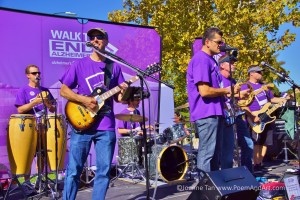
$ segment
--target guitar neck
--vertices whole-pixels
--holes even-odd
[[[117,86],[106,92],[100,95],[98,95],[95,97],[96,99],[100,98],[101,100],[105,100],[109,98],[117,93],[121,91],[122,87],[121,89],[120,85]],[[133,77],[129,80],[125,82],[130,85],[132,83],[138,80],[140,78],[137,76]]]
[[[272,106],[273,107],[269,109],[266,113],[268,115],[272,114],[272,113],[278,109],[281,105],[282,104],[276,104]]]

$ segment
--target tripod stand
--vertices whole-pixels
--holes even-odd
[[[145,176],[139,168],[137,162],[137,158],[135,157],[134,159],[134,155],[133,144],[135,141],[135,139],[133,135],[133,123],[136,122],[140,122],[142,117],[138,115],[132,114],[118,114],[114,116],[119,120],[131,122],[130,123],[130,136],[129,140],[130,146],[130,158],[129,162],[125,167],[125,168],[121,170],[121,171],[111,182],[111,186],[113,186],[115,181],[123,175],[126,174],[127,170],[131,169],[131,174],[130,176],[132,180],[135,178],[141,177],[144,181],[146,180]],[[137,153],[137,152],[138,151],[134,152]]]

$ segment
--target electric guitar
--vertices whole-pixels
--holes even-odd
[[[249,83],[248,88],[250,87],[251,93],[249,95],[247,99],[240,99],[237,104],[238,104],[238,106],[244,107],[249,105],[253,100],[255,96],[264,90],[267,91],[269,87],[270,88],[273,88],[274,86],[273,82],[268,84],[264,85],[259,89],[255,91],[252,91],[253,89]]]
[[[259,123],[255,123],[251,118],[247,117],[247,120],[252,129],[255,133],[262,133],[265,128],[266,125],[274,121],[275,121],[276,117],[274,115],[272,118],[271,114],[284,104],[282,103],[273,104],[269,102],[267,102],[259,111],[255,111],[251,113],[254,115],[259,117],[260,121]]]
[[[65,110],[66,117],[69,122],[73,127],[75,129],[78,131],[83,131],[88,129],[92,127],[96,121],[98,116],[102,116],[109,111],[110,113],[110,109],[109,106],[103,104],[106,102],[104,101],[111,97],[115,94],[121,91],[121,87],[119,85],[106,92],[104,89],[98,87],[94,89],[90,96],[94,97],[97,101],[98,107],[96,111],[92,111],[88,109],[83,105],[80,103],[72,101],[69,101],[66,103]],[[157,63],[151,65],[145,70],[145,74],[150,75],[162,70],[160,69],[162,69]],[[139,76],[134,76],[129,80],[125,82],[129,85],[139,80]]]

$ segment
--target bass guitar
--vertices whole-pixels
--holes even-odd
[[[101,113],[107,112],[109,106],[104,105],[105,101],[106,100],[121,91],[121,86],[117,86],[108,91],[103,90],[105,89],[99,88],[95,88],[90,96],[94,97],[96,99],[98,106],[97,110],[95,112],[88,109],[83,105],[80,103],[72,101],[69,101],[66,103],[65,110],[66,117],[69,122],[72,126],[72,127],[78,131],[83,131],[88,129],[92,127],[96,121],[98,116],[102,116],[103,114]],[[161,69],[160,65],[156,64],[151,64],[153,65],[148,66],[146,70],[145,69],[145,74],[150,75],[155,73],[159,71],[161,71]],[[139,80],[139,76],[134,76],[129,80],[125,82],[129,85]]]
[[[284,104],[283,103],[273,104],[269,102],[268,101],[259,111],[255,111],[251,113],[254,115],[259,117],[260,121],[259,123],[255,123],[251,118],[247,117],[247,120],[252,129],[255,133],[262,133],[265,128],[266,125],[274,121],[275,121],[276,117],[275,116],[271,116],[271,114]]]
[[[248,106],[253,100],[255,96],[264,90],[266,91],[270,88],[273,88],[275,84],[271,83],[264,85],[259,89],[255,91],[252,91],[253,89],[249,83],[247,83],[249,89],[250,86],[250,91],[251,91],[247,99],[240,99],[237,104],[239,105],[237,106],[243,107]]]

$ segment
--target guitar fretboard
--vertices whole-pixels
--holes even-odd
[[[99,96],[100,99],[104,101],[105,100],[109,98],[115,94],[121,91],[121,87],[119,85],[115,87]],[[128,81],[126,81],[130,84],[138,80],[139,78],[140,77],[137,76],[133,77]],[[96,99],[98,98],[97,96]]]

